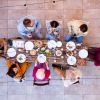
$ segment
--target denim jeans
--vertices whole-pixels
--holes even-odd
[[[69,41],[74,40],[78,43],[81,43],[83,40],[83,36],[77,37],[75,39],[73,35],[67,35],[66,37],[65,35],[64,41],[68,42]]]

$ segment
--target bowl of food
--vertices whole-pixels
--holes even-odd
[[[78,43],[77,45],[76,43],[76,49],[81,49],[81,47],[82,45]]]
[[[69,41],[66,45],[67,50],[72,51],[76,48],[76,46],[74,42],[73,41]]]
[[[20,54],[16,56],[18,57],[16,58],[19,63],[22,63],[26,61],[26,56],[24,54]]]
[[[36,40],[35,42],[35,46],[39,48],[41,48],[43,46],[43,42],[39,40]]]
[[[35,51],[34,49],[30,51],[31,56],[32,55],[36,55],[36,49]]]
[[[84,59],[78,58],[77,61],[77,65],[85,66],[86,64],[86,60]]]
[[[40,52],[43,53],[45,53],[46,50],[45,47],[41,47],[43,48],[40,48]]]
[[[56,53],[57,56],[61,56],[62,54],[61,50],[57,50]]]
[[[68,56],[72,56],[73,54],[73,52],[71,51],[69,51],[65,54]]]

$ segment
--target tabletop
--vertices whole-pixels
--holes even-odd
[[[68,43],[60,41],[60,44],[59,41],[54,41],[59,44],[55,46],[57,47],[51,47],[51,48],[47,45],[50,43],[47,43],[51,41],[49,40],[34,40],[18,39],[13,39],[11,40],[13,45],[11,47],[9,44],[7,45],[6,54],[6,59],[15,60],[13,61],[18,61],[18,55],[22,54],[25,55],[25,61],[28,62],[33,62],[37,59],[38,55],[43,54],[45,55],[48,62],[50,63],[61,64],[65,64],[69,65],[68,60],[70,58],[69,56],[75,57],[76,59],[76,61],[74,61],[71,57],[71,61],[73,64],[71,65],[82,65],[82,66],[86,65],[86,58],[80,58],[79,55],[79,51],[83,49],[87,50],[88,48],[89,47],[85,44],[79,43],[81,44],[74,43],[75,45],[73,46],[75,46],[73,50],[69,50],[73,48],[72,46],[66,44],[68,44]],[[14,48],[16,52],[15,56],[10,57],[8,53],[9,53],[8,51],[10,48]],[[11,53],[9,54],[13,54],[13,52],[10,52]],[[32,43],[34,44],[32,46],[31,42]],[[29,42],[30,44],[28,44]],[[20,58],[19,60],[21,60]]]

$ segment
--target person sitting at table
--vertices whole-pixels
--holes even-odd
[[[60,38],[60,32],[61,26],[60,25],[61,23],[55,20],[51,21],[47,21],[46,24],[46,38],[50,40],[55,40]]]
[[[40,39],[43,38],[41,30],[41,24],[40,20],[32,16],[25,16],[25,17],[18,21],[18,23],[17,27],[18,31],[23,37],[27,39],[28,38],[36,38],[36,37]]]
[[[13,61],[9,60],[8,59],[6,63],[7,63],[8,70],[7,75],[8,75],[14,79],[15,81],[22,82],[23,81],[25,76],[24,75],[26,71],[30,65],[32,63],[27,62],[21,63],[16,63]]]
[[[61,66],[62,65],[52,64],[54,70],[61,78],[63,82],[65,87],[70,86],[68,85],[79,83],[79,80],[82,76],[82,74],[80,70],[76,68],[70,66],[69,69],[66,65],[66,69],[62,69]]]
[[[34,64],[33,72],[32,76],[33,76],[35,80],[48,80],[50,76],[50,70],[48,66],[48,62],[47,61],[44,63],[40,63],[37,61],[35,61],[35,66]]]
[[[92,47],[91,49],[91,46],[88,50],[88,55],[89,53],[88,58],[93,61],[94,61],[94,65],[96,66],[100,66],[100,47]]]
[[[87,35],[88,33],[88,27],[85,21],[79,20],[71,20],[73,21],[69,21],[67,26],[68,26],[69,33],[65,36],[64,40],[67,42],[69,41],[74,40],[79,43],[83,42],[83,37]]]
[[[7,39],[3,38],[1,38],[0,41],[0,55],[1,57],[5,57],[5,55],[7,47]]]

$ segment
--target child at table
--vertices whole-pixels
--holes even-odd
[[[15,81],[22,82],[24,79],[24,75],[26,71],[30,65],[31,63],[30,62],[18,63],[13,62],[15,61],[7,60],[6,65],[7,63],[8,70],[7,75],[8,75],[14,79]]]

